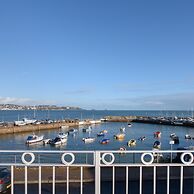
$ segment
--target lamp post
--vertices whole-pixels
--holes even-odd
[[[169,140],[170,147],[171,145],[171,150],[172,151],[172,144],[173,146],[174,142],[172,139],[170,142]],[[172,153],[173,152],[171,152],[171,155],[170,160],[172,164]]]

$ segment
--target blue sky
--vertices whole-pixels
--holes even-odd
[[[0,94],[0,103],[35,104],[50,104],[78,106],[89,109],[150,109],[180,109],[191,110],[194,106],[194,5],[194,0],[157,0],[81,0],[40,0],[0,0],[0,66],[1,70],[0,81],[1,85]]]

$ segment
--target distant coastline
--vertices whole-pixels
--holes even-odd
[[[69,106],[64,106],[48,105],[24,105],[8,104],[0,104],[0,110],[83,110],[79,107]]]

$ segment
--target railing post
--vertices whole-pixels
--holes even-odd
[[[95,154],[94,158],[95,156],[95,194],[100,194],[101,189],[100,188],[101,177],[100,172],[100,160],[101,160],[100,156],[100,152],[98,151],[96,151]]]

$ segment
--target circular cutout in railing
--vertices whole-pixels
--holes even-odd
[[[181,160],[183,164],[190,165],[192,163],[193,163],[194,158],[192,153],[182,153],[181,156]]]
[[[154,157],[152,153],[143,153],[141,156],[141,160],[143,164],[148,165],[152,164],[154,160]],[[150,159],[146,160],[145,161],[145,157],[150,157]]]
[[[24,164],[29,165],[33,163],[35,159],[35,155],[33,153],[29,152],[25,152],[24,154],[23,152],[21,159]],[[28,157],[28,158],[26,161],[26,157]]]
[[[64,153],[61,157],[61,159],[62,163],[66,165],[70,165],[74,163],[75,159],[75,155],[72,153]],[[65,158],[65,157],[69,157],[68,156],[72,159],[70,161],[66,161]]]
[[[115,157],[113,153],[105,153],[101,156],[103,157],[101,158],[103,163],[107,165],[109,165],[113,164],[114,160],[115,162]],[[105,158],[108,156],[112,158],[110,161],[107,161]]]

